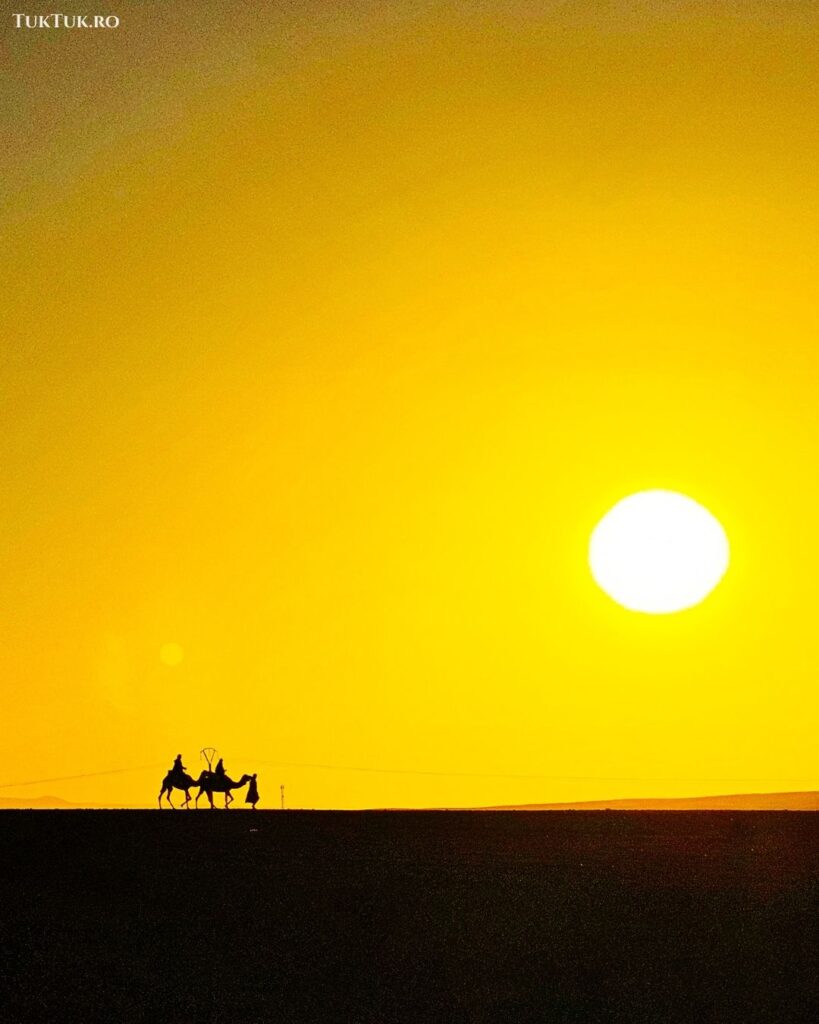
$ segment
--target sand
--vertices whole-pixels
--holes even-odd
[[[808,813],[276,812],[8,811],[0,815],[3,977],[0,989],[0,1020],[198,1022],[202,1024],[285,1022],[351,1024],[504,1022],[621,1022],[625,1024],[791,1022],[809,1018],[817,998],[816,930],[819,815]]]

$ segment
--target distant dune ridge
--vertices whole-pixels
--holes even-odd
[[[523,811],[552,810],[655,810],[724,810],[771,811],[776,810],[819,811],[819,792],[790,792],[785,793],[743,794],[680,798],[622,799],[568,803],[535,804],[496,806],[483,808],[487,810],[519,810]]]
[[[4,809],[65,810],[98,809],[127,809],[132,805],[120,804],[114,805],[90,803],[86,802],[80,803],[71,802],[58,797],[45,795],[36,797],[0,797],[0,810]]]

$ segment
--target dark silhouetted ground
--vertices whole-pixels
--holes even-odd
[[[271,1022],[498,1024],[621,1022],[625,1024],[793,1022],[813,1019],[817,1009],[817,883],[819,815],[810,813],[258,812],[6,811],[0,817],[0,982],[0,1021],[89,1021],[212,1024]]]

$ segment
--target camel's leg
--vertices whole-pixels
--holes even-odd
[[[229,805],[233,802],[233,798],[230,792],[228,790],[225,794],[225,809],[229,809]]]
[[[169,789],[167,792],[166,797],[167,795],[167,800],[172,809],[176,809],[176,808],[172,801],[171,797],[172,789]]]
[[[158,808],[161,809],[161,800],[163,795],[165,791],[163,786],[163,788],[160,792],[158,798]]]
[[[185,798],[183,806],[187,809],[189,809],[190,795],[188,789],[184,790]]]

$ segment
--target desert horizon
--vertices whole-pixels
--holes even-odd
[[[793,791],[789,792],[721,794],[702,796],[639,799],[629,798],[551,803],[515,804],[466,807],[434,806],[430,807],[396,806],[345,808],[293,806],[282,808],[260,806],[258,810],[280,813],[284,810],[309,810],[330,813],[350,813],[374,811],[487,811],[557,811],[580,810],[691,811],[695,810],[736,811],[801,811],[810,812],[819,810],[819,791]],[[83,804],[48,795],[35,797],[0,797],[0,809],[131,810],[165,810],[149,804]],[[238,802],[231,810],[246,810],[244,803]],[[178,803],[174,809],[183,809]]]

